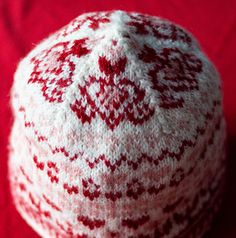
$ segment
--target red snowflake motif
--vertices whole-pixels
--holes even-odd
[[[146,63],[155,63],[154,67],[149,71],[149,75],[151,79],[152,83],[152,88],[158,91],[160,100],[159,106],[167,109],[174,108],[183,107],[184,103],[184,99],[181,95],[181,93],[198,90],[198,86],[197,75],[202,72],[202,64],[201,60],[194,55],[190,53],[185,53],[180,50],[176,48],[163,48],[161,52],[158,55],[154,49],[144,45],[143,51],[139,54],[139,58]]]
[[[118,126],[125,119],[135,124],[141,124],[150,118],[154,113],[154,109],[149,108],[148,104],[143,102],[145,95],[145,90],[138,88],[134,82],[121,75],[125,70],[127,59],[126,57],[120,59],[113,64],[103,56],[98,59],[98,62],[100,71],[106,76],[97,78],[94,76],[90,76],[84,86],[78,85],[81,96],[86,99],[87,105],[83,104],[82,100],[77,100],[71,105],[71,109],[75,112],[77,116],[82,122],[82,123],[89,122],[98,114],[111,130]],[[120,80],[115,81],[115,78]]]
[[[31,63],[34,65],[33,70],[27,83],[37,83],[42,85],[41,90],[45,99],[50,102],[55,102],[59,103],[63,101],[63,95],[67,87],[73,83],[73,76],[75,68],[75,64],[71,60],[71,56],[77,56],[78,58],[89,53],[91,51],[85,47],[86,38],[78,40],[74,40],[73,42],[60,42],[52,46],[50,49],[44,50],[31,59]]]
[[[162,21],[163,22],[158,22],[152,19],[148,16],[142,14],[139,14],[135,15],[130,15],[131,21],[127,22],[127,25],[130,26],[132,31],[137,34],[144,35],[150,34],[157,38],[157,40],[164,40],[181,41],[190,45],[192,42],[191,37],[181,28],[175,25],[170,22],[166,22]]]
[[[97,30],[100,26],[100,24],[105,23],[109,23],[110,21],[110,20],[106,15],[105,17],[101,16],[93,15],[95,16],[90,16],[86,19],[90,21],[89,27],[94,30]]]
[[[85,16],[78,18],[74,19],[71,23],[63,28],[63,31],[58,33],[58,37],[62,35],[62,36],[66,36],[75,32],[79,30],[84,24],[88,23],[88,27],[95,31],[96,30],[98,30],[102,24],[105,24],[110,22],[110,20],[109,18],[112,12],[112,11],[108,12],[104,13],[106,14],[101,14],[97,13],[89,14]]]

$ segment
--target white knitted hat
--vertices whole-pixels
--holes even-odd
[[[131,238],[201,237],[209,227],[211,221],[220,204],[225,167],[225,124],[223,115],[219,77],[214,67],[201,50],[195,39],[183,29],[164,19],[136,13],[129,13],[122,11],[84,13],[36,46],[19,64],[15,76],[11,94],[13,112],[15,118],[10,140],[9,175],[14,201],[18,210],[25,220],[43,237]]]

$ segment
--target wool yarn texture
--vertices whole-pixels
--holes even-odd
[[[114,11],[92,12],[81,15],[42,41],[20,61],[15,73],[11,94],[11,104],[14,116],[9,146],[9,177],[12,195],[17,209],[24,219],[41,237],[50,238],[175,238],[200,238],[209,228],[221,202],[224,189],[225,159],[225,123],[222,106],[221,83],[218,72],[201,49],[196,39],[185,29],[165,19],[140,13],[115,10]]]

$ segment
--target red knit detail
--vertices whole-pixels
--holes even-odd
[[[63,96],[67,87],[69,87],[73,82],[73,77],[75,68],[75,64],[71,61],[71,57],[74,56],[81,57],[88,54],[91,51],[85,46],[87,38],[85,38],[78,40],[74,40],[73,43],[69,42],[69,41],[57,43],[50,48],[42,51],[31,59],[31,61],[34,66],[33,70],[27,83],[37,83],[41,85],[41,90],[45,99],[50,102],[63,102]],[[63,71],[63,67],[68,67],[70,71]],[[54,77],[49,78],[49,74]],[[45,78],[45,75],[48,75],[48,78]]]
[[[125,119],[131,122],[136,125],[144,123],[147,120],[154,114],[154,109],[149,108],[148,104],[143,102],[145,95],[145,91],[136,86],[136,84],[130,80],[126,78],[120,78],[119,83],[115,83],[114,78],[115,76],[119,76],[125,69],[127,60],[126,58],[117,59],[119,60],[117,62],[112,64],[110,60],[108,60],[104,57],[99,57],[99,67],[101,72],[105,74],[105,78],[101,77],[97,78],[94,76],[90,76],[86,82],[85,86],[78,85],[81,95],[86,99],[87,103],[86,110],[89,110],[89,116],[85,111],[85,107],[82,106],[82,100],[77,100],[71,105],[71,109],[75,112],[77,116],[81,121],[83,123],[87,122],[90,123],[97,113],[103,121],[104,120],[109,128],[113,130]],[[96,98],[89,93],[89,89],[95,84],[99,84],[100,86],[99,92],[96,93]],[[139,115],[135,117],[134,111],[137,111]],[[133,90],[133,95],[130,94],[129,88]],[[98,105],[96,104],[95,99],[99,101]]]
[[[128,228],[137,229],[138,227],[143,225],[150,220],[150,219],[149,215],[145,215],[139,218],[134,220],[135,219],[128,219],[130,218],[124,219],[122,220],[122,224],[123,226],[127,226]]]
[[[41,170],[44,170],[44,163],[43,162],[39,162],[38,159],[38,158],[35,154],[33,157],[34,164],[35,163],[37,168]]]
[[[83,191],[84,196],[89,198],[91,201],[95,199],[93,198],[98,198],[100,195],[100,185],[98,185],[95,183],[94,182],[90,177],[88,180],[82,179]]]
[[[135,16],[131,16],[132,20],[127,23],[127,25],[134,29],[135,34],[145,35],[154,35],[157,39],[158,40],[170,40],[174,41],[183,42],[189,45],[193,42],[191,38],[184,30],[170,22],[165,22],[159,23],[161,22],[155,22],[152,20],[147,16],[143,14],[138,14]]]
[[[78,32],[84,24],[88,24],[88,27],[94,31],[99,29],[101,25],[109,23],[110,21],[109,17],[112,12],[111,10],[110,12],[108,12],[102,16],[100,14],[100,17],[97,13],[91,14],[81,19],[75,18],[75,19],[71,21],[69,25],[64,27],[64,28],[61,32],[57,34],[57,37],[63,36],[64,37],[75,32]]]
[[[61,212],[62,210],[51,201],[50,201],[46,195],[43,195],[43,197],[47,204],[48,204],[54,209],[57,211]]]
[[[105,220],[95,219],[90,219],[89,217],[85,216],[79,216],[78,215],[77,220],[80,222],[85,226],[86,226],[91,230],[102,227],[105,225]]]
[[[28,174],[27,174],[22,166],[19,167],[21,172],[28,182],[31,184],[33,183]]]
[[[171,203],[173,204],[168,204],[163,208],[163,212],[167,213],[171,212],[175,210],[178,205],[179,207],[179,204],[183,201],[183,197],[178,198],[175,202]]]
[[[135,178],[133,179],[132,179],[131,183],[127,183],[127,188],[128,188],[126,192],[126,195],[131,198],[135,199],[139,199],[138,198],[145,190],[141,182],[136,178]]]
[[[147,63],[155,62],[154,67],[149,71],[149,75],[153,84],[152,88],[158,91],[160,99],[160,106],[167,109],[183,107],[184,103],[184,99],[178,93],[187,91],[198,90],[198,82],[196,78],[197,74],[201,73],[202,69],[202,62],[194,55],[189,53],[185,53],[180,50],[176,48],[163,48],[161,53],[157,54],[155,50],[146,45],[145,44],[143,49],[139,55],[139,58],[143,61]],[[159,80],[161,79],[159,75],[160,73],[164,74],[163,80]]]
[[[79,192],[78,187],[76,186],[69,186],[66,182],[63,186],[63,187],[67,192],[68,194],[72,195],[74,192],[74,194],[78,194]]]

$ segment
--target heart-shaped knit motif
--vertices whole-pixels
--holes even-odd
[[[148,104],[143,102],[145,95],[145,90],[138,88],[135,83],[126,78],[119,77],[122,72],[124,72],[126,66],[127,60],[126,58],[120,58],[117,62],[113,64],[103,56],[98,59],[100,71],[106,76],[97,78],[94,76],[90,76],[86,82],[85,86],[78,86],[81,94],[86,99],[87,103],[86,108],[82,106],[82,100],[76,100],[74,104],[71,105],[71,109],[75,112],[77,116],[83,123],[87,121],[91,123],[91,119],[95,117],[96,113],[105,121],[108,127],[112,130],[121,123],[124,119],[128,120],[134,124],[140,124],[149,119],[154,113],[154,109],[150,108]],[[115,76],[119,78],[115,83]]]

